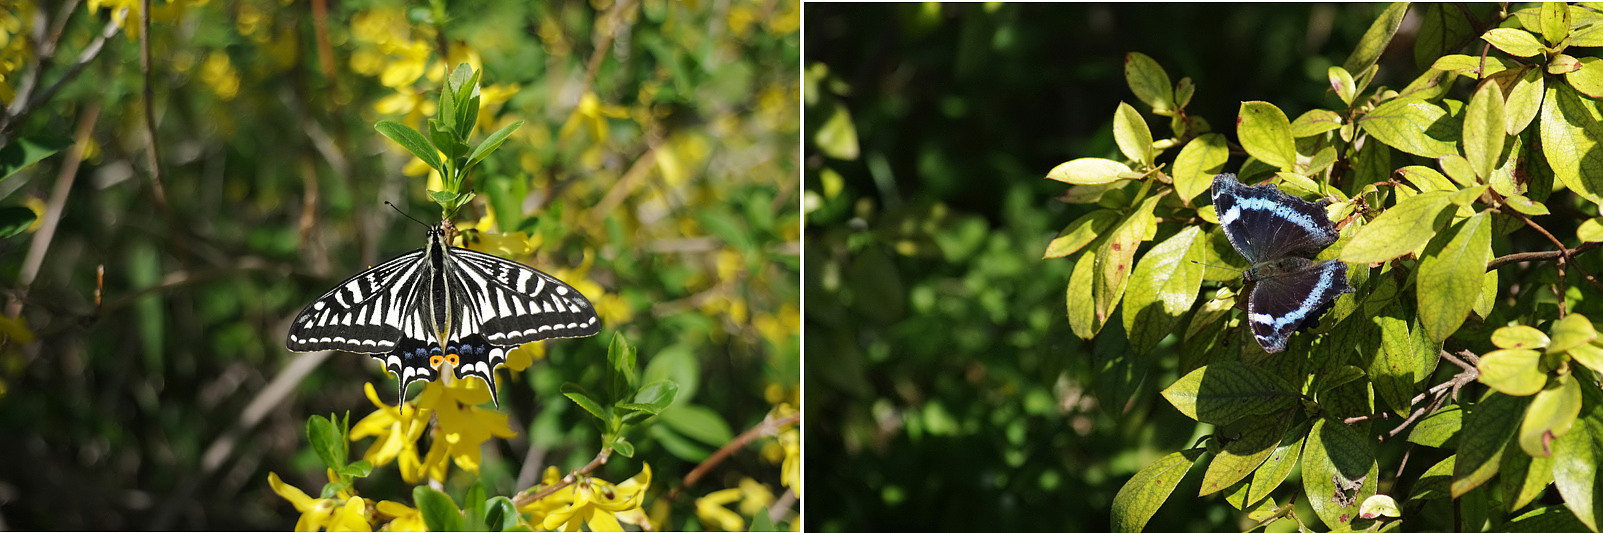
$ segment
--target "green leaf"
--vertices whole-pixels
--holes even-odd
[[[1188,226],[1172,237],[1158,244],[1145,254],[1130,275],[1123,315],[1125,328],[1132,347],[1138,353],[1149,352],[1171,333],[1180,320],[1191,308],[1202,282],[1203,265],[1191,261],[1205,244],[1199,226]]]
[[[1450,178],[1453,183],[1457,185],[1448,190],[1456,191],[1460,187],[1470,187],[1475,185],[1479,182],[1476,171],[1469,160],[1457,154],[1444,156],[1438,159],[1439,164],[1446,176]],[[1502,135],[1500,125],[1497,133],[1498,137]]]
[[[1481,86],[1474,95],[1465,113],[1463,132],[1464,154],[1477,176],[1488,179],[1498,164],[1506,139],[1503,95],[1500,86],[1488,83]]]
[[[1425,416],[1410,430],[1407,440],[1412,443],[1439,448],[1450,448],[1456,444],[1456,438],[1462,426],[1463,416],[1463,411],[1460,405],[1448,405]]]
[[[458,531],[463,530],[463,517],[455,502],[447,495],[426,485],[420,485],[413,488],[414,502],[429,531]]]
[[[48,137],[26,137],[19,138],[0,148],[0,181],[3,181],[19,171],[32,165],[37,162],[46,158],[73,144],[72,140],[68,139]]]
[[[350,478],[365,478],[371,474],[373,466],[368,460],[359,460],[338,469],[336,473],[340,476]]]
[[[1531,216],[1539,216],[1551,214],[1544,204],[1533,201],[1526,197],[1518,195],[1504,196],[1504,203],[1519,212]]]
[[[1580,70],[1583,66],[1578,59],[1567,54],[1559,53],[1551,56],[1545,66],[1545,69],[1548,74],[1557,75],[1569,74]]]
[[[1498,533],[1549,533],[1557,531],[1576,531],[1587,526],[1579,521],[1570,510],[1561,505],[1553,505],[1536,508],[1511,520],[1505,525],[1497,530]]]
[[[828,117],[814,135],[814,142],[821,153],[830,158],[841,160],[855,160],[860,156],[859,143],[854,124],[850,112],[844,105],[837,103],[832,103],[827,105],[826,113]]]
[[[615,333],[609,344],[608,351],[608,361],[611,369],[607,402],[611,403],[632,397],[638,384],[636,349],[628,343],[621,333]]]
[[[1351,105],[1356,94],[1356,87],[1352,75],[1340,66],[1332,66],[1327,69],[1327,77],[1331,86],[1341,100],[1346,104]]]
[[[1375,494],[1378,483],[1378,464],[1374,458],[1372,446],[1373,439],[1367,439],[1352,428],[1339,422],[1334,423],[1322,418],[1315,422],[1302,455],[1303,485],[1310,505],[1325,524],[1333,529],[1352,527],[1350,521],[1358,515],[1361,502]]]
[[[486,531],[484,520],[486,512],[487,502],[482,478],[472,484],[464,497],[462,512],[463,516],[463,531]]]
[[[1593,57],[1580,57],[1579,62],[1579,68],[1565,74],[1566,81],[1577,91],[1592,98],[1603,96],[1603,58]]]
[[[1596,343],[1577,346],[1572,348],[1566,352],[1573,360],[1581,365],[1596,371],[1603,371],[1603,347]]]
[[[1447,224],[1453,211],[1450,202],[1450,194],[1441,190],[1421,193],[1400,202],[1360,229],[1341,251],[1340,260],[1349,263],[1380,263],[1413,252],[1428,243],[1438,230]]]
[[[1533,68],[1527,68],[1522,70],[1519,76],[1507,93],[1504,112],[1505,124],[1505,134],[1516,135],[1525,130],[1536,117],[1542,106],[1545,83],[1541,70]]]
[[[1392,39],[1403,20],[1408,8],[1408,3],[1398,2],[1390,5],[1369,27],[1342,66],[1348,72],[1362,72],[1375,64]]]
[[[1517,429],[1520,417],[1528,403],[1528,398],[1509,396],[1489,390],[1479,402],[1470,407],[1459,436],[1458,457],[1453,473],[1452,496],[1456,498],[1483,484],[1498,472],[1502,454]]]
[[[626,439],[620,436],[617,440],[613,441],[610,445],[613,450],[623,457],[634,457],[635,449],[632,443]]]
[[[1492,257],[1490,216],[1484,211],[1461,222],[1452,233],[1440,235],[1422,257],[1418,269],[1417,288],[1419,315],[1426,332],[1434,342],[1440,343],[1459,328],[1478,299],[1487,265]]]
[[[1071,272],[1066,290],[1066,314],[1072,332],[1081,339],[1092,339],[1101,328],[1104,321],[1097,318],[1092,285],[1096,276],[1097,251],[1093,248],[1080,256]]]
[[[1223,171],[1229,155],[1226,139],[1223,135],[1216,133],[1208,133],[1194,138],[1185,144],[1175,159],[1172,168],[1172,174],[1175,190],[1179,198],[1187,202],[1210,188],[1213,177]]]
[[[483,522],[490,531],[511,531],[517,527],[520,517],[519,513],[511,500],[504,496],[497,496],[488,500],[487,505],[484,510]]]
[[[1556,45],[1563,41],[1568,34],[1571,26],[1569,8],[1564,2],[1543,2],[1540,8],[1540,27],[1543,40],[1547,43]]]
[[[1299,138],[1315,136],[1330,131],[1340,129],[1343,124],[1341,116],[1333,111],[1322,109],[1314,109],[1306,112],[1290,123],[1290,129],[1293,136]]]
[[[1583,221],[1577,229],[1577,237],[1584,242],[1603,242],[1603,219],[1597,218],[1594,218]]]
[[[1453,192],[1459,189],[1454,183],[1441,173],[1429,167],[1417,165],[1410,165],[1397,170],[1396,173],[1421,192],[1434,191],[1442,191]],[[1445,160],[1456,156],[1444,156]]]
[[[1112,528],[1116,532],[1138,533],[1142,530],[1205,450],[1193,449],[1172,453],[1144,467],[1123,486],[1116,495],[1113,504],[1111,519]]]
[[[1312,422],[1306,421],[1295,425],[1284,433],[1279,443],[1261,466],[1256,470],[1251,479],[1246,500],[1248,504],[1260,501],[1279,487],[1300,462],[1300,454]]]
[[[1152,148],[1153,138],[1151,132],[1144,119],[1133,107],[1121,101],[1114,115],[1113,126],[1115,141],[1121,152],[1129,159],[1140,163],[1145,167],[1149,167],[1153,164],[1155,156]]]
[[[713,446],[722,446],[733,439],[733,434],[728,425],[718,413],[706,407],[692,404],[686,404],[664,411],[660,416],[661,422],[678,433],[700,442]]]
[[[1126,165],[1116,161],[1100,158],[1080,158],[1056,165],[1045,178],[1067,183],[1081,185],[1100,185],[1138,176]]]
[[[522,126],[525,122],[521,120],[502,128],[493,133],[475,148],[469,156],[467,167],[471,167],[480,162],[490,154],[500,147],[513,132]]]
[[[1487,78],[1510,69],[1522,67],[1523,65],[1517,61],[1497,56],[1491,56],[1483,57],[1478,55],[1448,54],[1434,60],[1431,68],[1437,70],[1456,73],[1471,77]]]
[[[1371,319],[1378,327],[1380,334],[1380,351],[1371,361],[1368,371],[1377,396],[1396,413],[1406,415],[1410,412],[1419,358],[1415,352],[1416,346],[1410,334],[1409,323],[1402,302],[1395,301]]]
[[[1491,336],[1491,340],[1498,348],[1539,350],[1547,347],[1550,343],[1550,338],[1541,331],[1529,326],[1516,325],[1503,327],[1494,330]]]
[[[1112,314],[1124,295],[1130,273],[1134,265],[1134,256],[1141,242],[1150,239],[1157,223],[1152,213],[1162,195],[1152,195],[1145,200],[1101,243],[1096,252],[1096,274],[1091,287],[1096,328],[1100,329]]]
[[[1058,236],[1049,243],[1043,259],[1062,257],[1075,253],[1095,240],[1118,220],[1120,214],[1116,211],[1108,209],[1100,209],[1086,214],[1072,222],[1060,232]]]
[[[1273,453],[1287,430],[1291,426],[1292,418],[1288,412],[1265,417],[1244,419],[1246,427],[1239,429],[1239,436],[1228,442],[1219,453],[1210,461],[1204,476],[1199,496],[1205,496],[1232,486],[1257,470]]]
[[[1266,369],[1237,362],[1221,362],[1202,367],[1189,373],[1162,391],[1162,395],[1183,414],[1198,421],[1213,424],[1227,424],[1243,417],[1268,414],[1293,405],[1297,397],[1297,390]]]
[[[653,414],[658,414],[673,404],[679,390],[679,385],[673,381],[653,381],[641,387],[637,392],[633,402],[627,405],[639,406],[630,408],[637,408]]]
[[[1581,6],[1572,6],[1570,14],[1573,20],[1568,45],[1572,47],[1596,47],[1603,46],[1603,24],[1599,24],[1603,17]]]
[[[1547,348],[1547,353],[1559,353],[1568,351],[1576,347],[1590,343],[1598,338],[1598,333],[1589,319],[1580,313],[1571,313],[1555,324],[1550,332],[1551,342]]]
[[[1414,484],[1407,499],[1411,502],[1446,499],[1450,497],[1450,490],[1452,479],[1452,473],[1456,463],[1456,456],[1449,455],[1422,473]]]
[[[1174,89],[1174,103],[1179,107],[1184,108],[1189,104],[1194,94],[1195,87],[1190,77],[1182,77],[1176,85]],[[1202,117],[1194,117],[1192,121],[1193,126],[1197,124],[1197,120]],[[1207,131],[1207,127],[1197,128],[1201,131]],[[1206,122],[1202,120],[1202,125],[1206,127]]]
[[[1377,494],[1369,497],[1360,505],[1359,518],[1370,519],[1375,519],[1380,517],[1397,518],[1401,518],[1401,511],[1399,506],[1395,500],[1391,496]]]
[[[1538,368],[1541,353],[1534,350],[1518,349],[1499,349],[1482,355],[1477,365],[1480,372],[1479,381],[1498,391],[1511,396],[1529,396],[1541,390],[1546,383],[1548,376]]]
[[[1509,453],[1504,455],[1498,477],[1498,485],[1504,497],[1513,499],[1506,509],[1516,510],[1522,508],[1544,493],[1549,485],[1553,483],[1552,458],[1533,458],[1523,453]]]
[[[1137,52],[1131,52],[1126,55],[1124,63],[1124,72],[1127,82],[1135,96],[1150,107],[1154,113],[1161,115],[1173,114],[1174,107],[1174,95],[1170,79],[1160,65],[1147,55]]]
[[[1525,453],[1533,457],[1551,457],[1551,445],[1554,439],[1560,438],[1570,431],[1580,412],[1582,405],[1581,386],[1571,374],[1558,375],[1552,385],[1535,394],[1523,418],[1518,435],[1518,441]]]
[[[1532,57],[1542,53],[1546,49],[1535,36],[1527,31],[1515,28],[1494,28],[1483,34],[1481,38],[1503,52],[1518,57]]]
[[[308,438],[316,454],[328,468],[338,470],[346,465],[348,451],[344,435],[331,419],[313,415],[308,420],[306,429]]]
[[[1464,9],[1454,5],[1442,3],[1428,3],[1417,5],[1421,8],[1418,12],[1421,23],[1415,39],[1413,54],[1415,65],[1422,66],[1429,64],[1446,53],[1460,48],[1471,35],[1473,29]]]
[[[1461,134],[1462,125],[1441,106],[1415,98],[1397,98],[1382,103],[1358,120],[1359,125],[1377,140],[1398,150],[1423,157],[1434,158],[1458,153],[1457,143]]]
[[[1603,461],[1603,407],[1598,404],[1596,388],[1588,385],[1585,393],[1586,413],[1570,431],[1553,443],[1553,465],[1554,485],[1563,498],[1565,506],[1590,529],[1596,532],[1603,523],[1599,516],[1603,511],[1603,491],[1598,490],[1603,484],[1603,470],[1597,466]]]
[[[1240,107],[1237,133],[1240,143],[1249,155],[1280,170],[1289,172],[1295,170],[1296,152],[1290,123],[1285,114],[1277,107],[1267,102],[1257,101],[1242,102]]]
[[[1599,139],[1603,139],[1603,120],[1599,119],[1597,103],[1583,97],[1567,84],[1552,84],[1547,87],[1546,97],[1542,107],[1540,125],[1542,150],[1554,174],[1565,186],[1593,203],[1603,203],[1603,146],[1599,146]]]
[[[27,207],[17,206],[0,206],[0,238],[10,237],[26,231],[37,219],[35,212]]]
[[[561,392],[573,402],[597,418],[605,422],[610,418],[608,412],[581,387],[579,385],[571,383],[564,383],[561,388]]]
[[[405,148],[414,155],[436,170],[444,171],[443,164],[436,150],[423,135],[411,127],[391,121],[381,121],[375,124],[375,129],[388,138]]]

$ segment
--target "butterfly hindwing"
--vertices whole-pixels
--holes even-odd
[[[1339,261],[1322,261],[1316,262],[1304,260],[1297,269],[1276,275],[1264,277],[1257,281],[1249,296],[1248,317],[1254,336],[1267,353],[1277,353],[1284,350],[1290,336],[1309,320],[1316,318],[1341,294],[1354,291],[1346,279],[1347,265]]]

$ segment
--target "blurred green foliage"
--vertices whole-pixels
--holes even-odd
[[[743,3],[440,1],[152,1],[149,72],[141,69],[140,1],[23,2],[0,5],[0,145],[70,146],[0,181],[0,207],[26,207],[42,222],[0,242],[0,281],[6,296],[0,339],[0,447],[10,459],[0,469],[0,526],[27,529],[285,529],[295,521],[293,508],[268,488],[268,471],[313,492],[328,479],[302,432],[311,414],[372,412],[361,384],[394,384],[369,357],[337,353],[310,366],[283,348],[287,322],[299,308],[352,273],[422,245],[425,230],[383,206],[388,199],[422,220],[435,215],[427,190],[442,190],[437,174],[373,129],[383,119],[423,130],[448,69],[464,62],[483,73],[477,138],[523,120],[498,151],[476,166],[463,188],[477,195],[455,218],[469,244],[550,272],[586,293],[603,316],[603,335],[529,347],[538,362],[523,372],[501,370],[501,404],[517,436],[489,442],[477,476],[456,476],[443,488],[458,500],[479,480],[491,496],[535,486],[547,464],[567,472],[591,460],[602,443],[589,415],[558,393],[563,381],[604,390],[606,345],[616,332],[637,349],[645,383],[667,378],[681,385],[675,404],[635,436],[633,460],[615,459],[594,474],[616,482],[652,467],[648,510],[664,529],[710,528],[694,503],[705,494],[755,483],[732,508],[751,521],[750,503],[779,508],[777,527],[796,523],[794,497],[780,479],[786,447],[774,437],[738,451],[670,503],[665,497],[698,462],[784,404],[796,405],[800,381],[798,122],[799,5],[792,1]],[[357,482],[364,496],[409,502],[413,491],[389,469]],[[154,111],[147,131],[144,95],[148,82]]]
[[[1074,338],[1065,317],[1065,286],[1072,263],[1041,259],[1047,242],[1067,223],[1091,211],[1087,206],[1052,201],[1065,187],[1042,178],[1053,166],[1078,156],[1116,157],[1111,112],[1121,101],[1136,102],[1123,76],[1127,52],[1142,51],[1200,87],[1189,106],[1197,116],[1232,117],[1243,100],[1266,100],[1292,110],[1316,107],[1331,99],[1325,72],[1343,61],[1383,5],[1261,5],[814,4],[806,6],[805,102],[806,342],[809,351],[807,441],[811,524],[826,532],[915,526],[943,530],[1106,530],[1114,494],[1137,470],[1197,441],[1197,425],[1157,398],[1158,380],[1132,374],[1117,325],[1090,342]],[[1241,528],[1233,511],[1192,497],[1169,500],[1148,527],[1155,531],[1211,531]],[[1403,72],[1414,71],[1410,58],[1388,53],[1381,62],[1404,62]],[[1170,358],[1149,363],[1172,373],[1178,361]]]

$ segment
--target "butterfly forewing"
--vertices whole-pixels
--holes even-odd
[[[1239,183],[1233,174],[1221,174],[1214,179],[1212,196],[1219,222],[1233,246],[1252,264],[1276,258],[1317,253],[1337,240],[1338,235],[1324,210],[1316,204],[1289,195],[1270,185],[1251,187]]]
[[[343,282],[307,306],[292,322],[286,342],[287,348],[294,351],[310,351],[334,349],[357,353],[385,353],[393,350],[411,313],[405,312],[414,306],[424,250],[416,250],[360,273]]]
[[[599,331],[599,320],[590,302],[574,288],[550,275],[517,263],[472,250],[453,248],[452,253],[455,278],[464,287],[484,287],[469,304],[467,312],[479,319],[480,329],[488,342],[499,345],[516,345],[552,338],[583,337],[593,335]]]
[[[310,304],[292,324],[286,346],[295,351],[333,349],[372,354],[397,376],[402,393],[411,381],[437,379],[436,365],[445,360],[453,363],[458,378],[476,377],[485,381],[495,398],[494,369],[504,362],[508,347],[550,338],[591,336],[600,330],[599,319],[589,301],[574,288],[541,271],[491,255],[446,245],[440,228],[430,229],[430,247],[403,255],[353,277]]]

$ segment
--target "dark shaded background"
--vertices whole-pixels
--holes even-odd
[[[1091,343],[1073,338],[1063,314],[1070,261],[1040,259],[1048,239],[1087,208],[1054,201],[1066,186],[1042,178],[1054,165],[1079,157],[1120,157],[1112,142],[1110,120],[1120,100],[1152,115],[1127,89],[1121,65],[1126,52],[1144,52],[1164,67],[1173,81],[1190,76],[1198,89],[1188,109],[1228,134],[1241,101],[1266,100],[1295,116],[1309,109],[1341,106],[1325,80],[1326,68],[1341,63],[1385,4],[891,5],[813,4],[804,6],[806,71],[805,336],[808,358],[807,470],[810,524],[821,531],[851,531],[913,526],[943,530],[1106,530],[1112,498],[1133,472],[1166,453],[1193,445],[1196,425],[1156,398],[1154,381],[1173,380],[1174,360],[1160,360],[1147,382],[1126,387],[1102,378],[1107,354],[1124,349],[1122,332],[1110,330]],[[1149,525],[1149,531],[1210,531],[1243,527],[1215,494],[1199,502],[1183,485]],[[837,103],[849,109],[861,149],[856,158],[826,156],[816,137]],[[1379,83],[1400,87],[1420,71],[1412,64],[1412,21],[1406,21],[1381,61]],[[1155,138],[1171,135],[1167,123],[1151,121]]]

